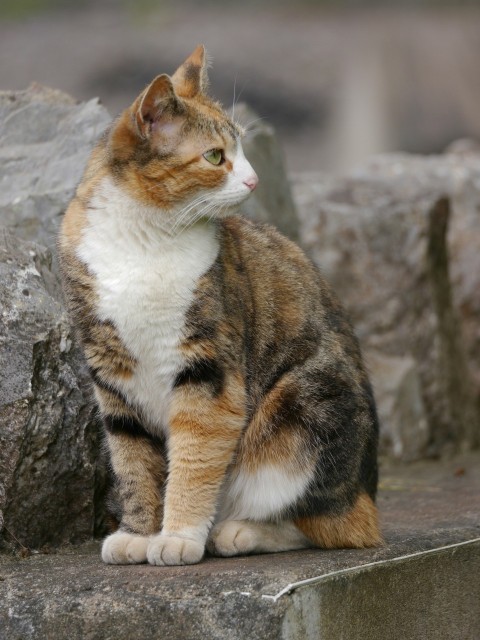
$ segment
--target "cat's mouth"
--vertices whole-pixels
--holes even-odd
[[[237,212],[240,205],[249,197],[256,187],[258,183],[258,178],[255,172],[251,173],[241,182],[237,179],[235,180],[236,184],[228,184],[219,190],[213,191],[203,191],[191,200],[185,203],[181,209],[176,213],[172,231],[176,232],[200,222],[224,218]]]
[[[252,181],[252,186],[248,185],[244,182],[240,187],[228,193],[224,193],[219,199],[225,201],[226,206],[230,206],[235,207],[245,201],[251,194],[256,187],[258,182],[258,177],[255,182]]]

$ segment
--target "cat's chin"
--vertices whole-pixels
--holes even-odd
[[[247,198],[243,197],[238,199],[231,203],[225,204],[220,208],[212,215],[207,215],[203,220],[214,220],[223,219],[238,213],[241,206],[246,199]]]
[[[230,216],[235,214],[238,213],[240,206],[244,201],[246,199],[244,199],[239,202],[230,205],[221,210],[218,214],[215,214],[214,219],[223,219]]]
[[[212,202],[222,206],[222,209],[236,208],[248,199],[251,195],[252,189],[245,185],[235,185],[234,187],[228,186],[214,194]]]
[[[209,223],[214,222],[217,220],[222,220],[231,216],[239,213],[240,205],[241,203],[227,207],[229,208],[223,208],[221,212],[217,212],[213,215],[204,217],[198,222],[205,223]]]

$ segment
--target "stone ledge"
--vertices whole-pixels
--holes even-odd
[[[291,602],[285,614],[280,637],[286,640],[324,639],[333,640],[431,640],[477,640],[480,626],[480,587],[478,580],[480,569],[480,538],[374,563],[324,576],[316,583],[297,588],[290,597]]]
[[[282,638],[286,640],[347,638],[351,640],[474,639],[480,625],[480,455],[471,454],[446,462],[431,462],[383,468],[379,500],[387,545],[375,550],[307,551],[226,559],[210,558],[192,567],[106,566],[100,562],[98,542],[21,560],[5,556],[0,558],[0,640],[40,638],[79,640],[126,640],[163,638],[189,640],[199,638],[237,640]]]

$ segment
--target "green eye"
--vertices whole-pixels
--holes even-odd
[[[209,162],[214,165],[220,165],[224,161],[224,157],[223,152],[221,149],[212,149],[203,154],[203,157]]]

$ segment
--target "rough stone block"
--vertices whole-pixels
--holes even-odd
[[[311,175],[296,176],[294,183],[294,193],[302,223],[302,241],[335,289],[350,313],[371,368],[383,423],[382,439],[384,450],[405,459],[438,454],[445,450],[473,446],[478,442],[480,430],[478,403],[480,397],[478,347],[478,296],[474,293],[480,289],[480,239],[478,209],[480,194],[476,189],[480,176],[480,157],[466,159],[451,155],[435,159],[402,156],[379,157],[349,176],[337,178]],[[401,372],[406,368],[410,371],[407,382]]]
[[[0,234],[0,372],[0,543],[19,543],[37,548],[44,546],[84,540],[92,536],[95,528],[96,505],[103,482],[98,464],[99,434],[89,390],[89,382],[82,365],[82,358],[72,338],[72,333],[65,311],[57,298],[58,282],[52,270],[52,255],[49,250],[22,240],[2,230]]]
[[[96,98],[84,103],[76,103],[68,94],[34,84],[26,91],[0,92],[0,223],[22,238],[40,243],[50,248],[54,247],[57,231],[61,216],[72,197],[81,178],[88,156],[96,141],[112,118]]]

